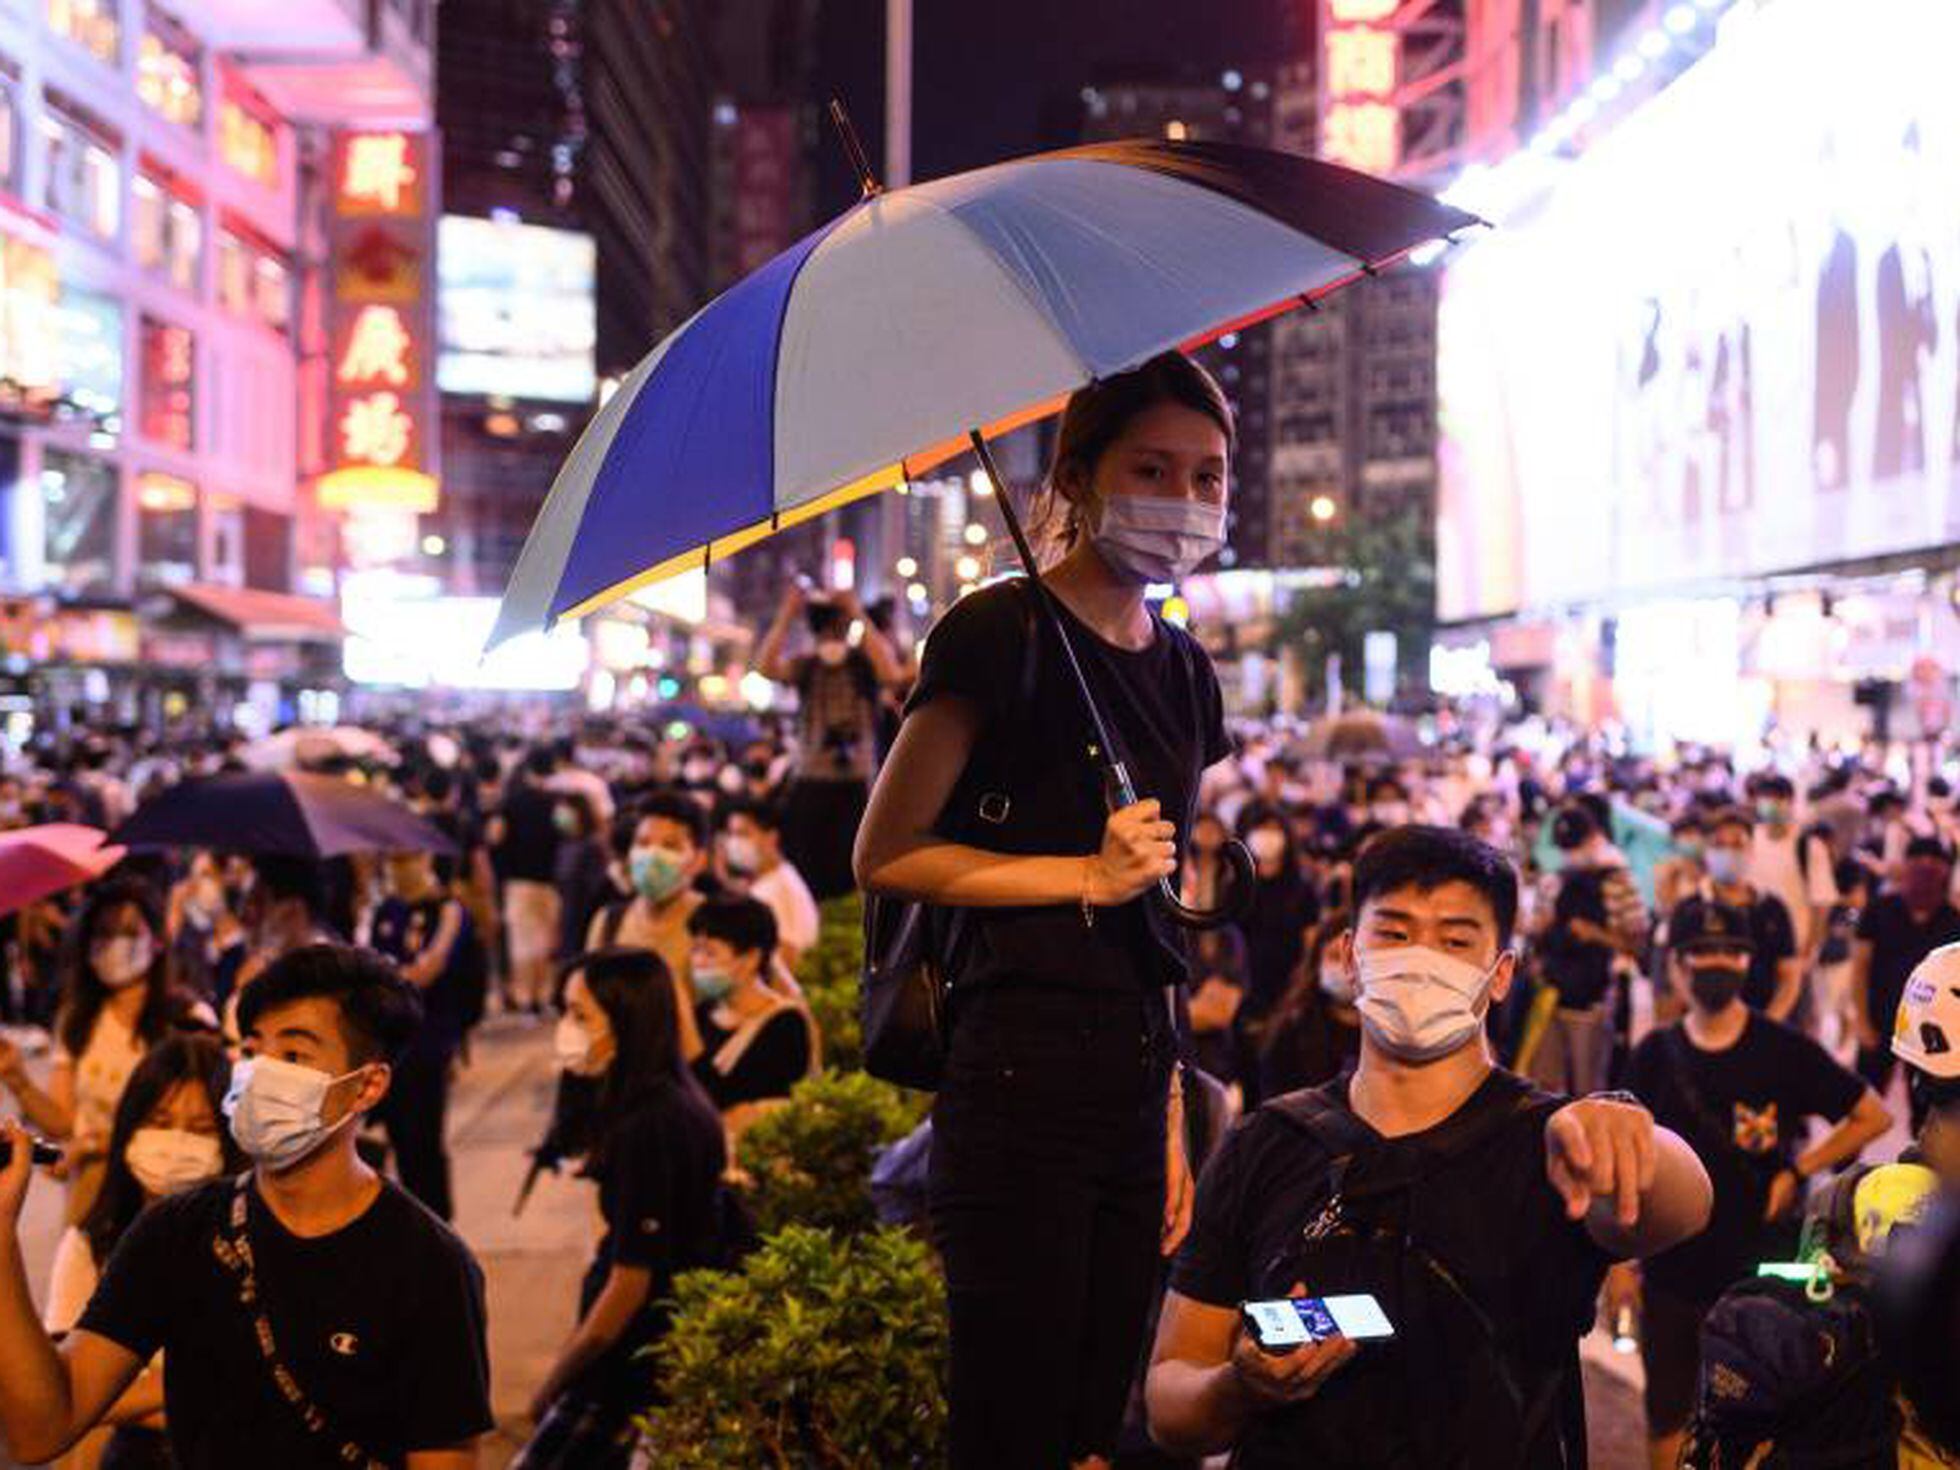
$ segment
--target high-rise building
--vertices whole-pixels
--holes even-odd
[[[281,688],[319,668],[266,633],[273,611],[291,615],[297,569],[316,565],[312,484],[330,440],[322,303],[335,288],[321,253],[339,133],[364,129],[408,139],[429,127],[434,0],[199,0],[194,5],[132,0],[15,3],[0,31],[0,593],[8,602],[0,646],[30,660],[35,698],[108,706],[105,716],[217,713],[253,685],[274,714]],[[78,687],[61,682],[84,665],[96,674]],[[408,432],[400,405],[386,430]]]
[[[1273,116],[1273,86],[1267,77],[1231,69],[1205,78],[1112,76],[1083,89],[1081,135],[1086,142],[1138,137],[1225,141],[1261,145],[1270,142]],[[1233,407],[1238,427],[1229,545],[1219,558],[1224,566],[1265,566],[1271,562],[1274,491],[1272,479],[1271,324],[1266,322],[1226,336],[1194,355],[1218,380]]]

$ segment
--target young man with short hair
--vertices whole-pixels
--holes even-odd
[[[811,1073],[816,1055],[815,1025],[804,1006],[770,986],[772,963],[778,940],[774,916],[766,905],[754,897],[726,896],[704,900],[689,918],[692,981],[699,996],[695,1017],[705,1050],[693,1065],[696,1076],[736,1137],[757,1114],[757,1104],[786,1099],[795,1084]]]
[[[246,1044],[224,1104],[234,1137],[255,1165],[250,1172],[165,1198],[142,1213],[119,1242],[77,1327],[57,1347],[35,1316],[16,1231],[31,1172],[27,1134],[13,1121],[0,1124],[10,1158],[0,1178],[0,1436],[13,1458],[37,1463],[59,1454],[94,1426],[156,1352],[166,1351],[165,1412],[175,1464],[190,1470],[270,1464],[288,1470],[380,1462],[413,1470],[465,1470],[476,1463],[475,1440],[492,1427],[481,1272],[462,1241],[410,1196],[363,1164],[355,1147],[359,1122],[388,1095],[392,1064],[418,1024],[418,999],[379,956],[345,946],[317,945],[292,952],[268,967],[242,997],[239,1016]]]
[[[1705,863],[1709,876],[1707,899],[1745,913],[1751,937],[1749,970],[1741,995],[1747,1005],[1777,1021],[1787,1021],[1795,1010],[1801,993],[1802,971],[1795,921],[1781,898],[1752,884],[1748,876],[1755,824],[1752,814],[1741,808],[1725,808],[1709,820]]]
[[[703,899],[694,884],[706,867],[709,835],[708,817],[699,804],[675,790],[656,792],[641,804],[624,835],[623,858],[633,897],[595,913],[585,940],[588,951],[621,946],[653,950],[661,956],[675,982],[684,1060],[691,1062],[700,1054],[701,1044],[695,1020],[696,996],[690,980],[688,920]]]
[[[1670,923],[1670,978],[1689,1008],[1683,1020],[1649,1034],[1634,1051],[1629,1065],[1629,1087],[1662,1123],[1689,1140],[1707,1169],[1714,1189],[1710,1224],[1699,1236],[1636,1267],[1617,1266],[1607,1292],[1614,1307],[1642,1300],[1641,1337],[1651,1461],[1656,1468],[1675,1465],[1694,1406],[1701,1322],[1718,1298],[1768,1254],[1787,1259],[1794,1249],[1796,1222],[1805,1181],[1853,1158],[1890,1124],[1878,1097],[1807,1035],[1755,1012],[1742,998],[1756,941],[1753,917],[1745,910],[1696,896],[1678,907]],[[1820,1116],[1833,1126],[1813,1147],[1802,1147],[1807,1122]]]
[[[792,974],[801,955],[816,944],[819,928],[819,911],[802,875],[781,853],[781,811],[772,804],[743,798],[731,801],[725,810],[722,855],[724,867],[731,879],[746,886],[748,894],[767,905],[775,917],[778,934],[778,958]]]
[[[1153,1436],[1173,1453],[1206,1454],[1235,1446],[1235,1467],[1434,1465],[1561,1467],[1584,1464],[1584,1415],[1576,1352],[1609,1261],[1664,1249],[1700,1230],[1709,1209],[1709,1182],[1690,1149],[1636,1104],[1601,1096],[1566,1102],[1494,1066],[1484,1020],[1514,982],[1517,877],[1503,855],[1456,830],[1408,826],[1378,836],[1362,849],[1354,872],[1355,927],[1336,944],[1358,987],[1364,1037],[1358,1070],[1329,1085],[1272,1100],[1243,1121],[1204,1171],[1191,1233],[1174,1271],[1146,1388]],[[1340,1336],[1278,1354],[1261,1349],[1241,1328],[1240,1304],[1249,1300],[1361,1292],[1376,1297],[1396,1335],[1364,1349]]]

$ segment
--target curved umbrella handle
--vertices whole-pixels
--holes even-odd
[[[1182,927],[1197,930],[1206,930],[1237,922],[1248,911],[1254,892],[1255,867],[1253,859],[1244,843],[1235,839],[1227,842],[1220,851],[1230,871],[1223,889],[1224,900],[1215,908],[1207,910],[1195,908],[1184,903],[1168,877],[1159,881],[1159,897],[1172,919]]]

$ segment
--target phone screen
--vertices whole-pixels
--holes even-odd
[[[1262,1348],[1288,1349],[1339,1335],[1355,1341],[1370,1341],[1394,1336],[1393,1328],[1376,1299],[1367,1293],[1319,1298],[1309,1297],[1246,1302],[1243,1313]]]

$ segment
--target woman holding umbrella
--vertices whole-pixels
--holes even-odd
[[[1049,485],[1047,586],[1144,800],[1109,813],[1098,767],[1086,757],[1085,714],[1055,631],[1032,615],[1029,588],[1005,583],[962,599],[933,631],[905,722],[876,784],[856,845],[855,872],[865,888],[970,909],[974,937],[955,989],[950,1054],[936,1104],[930,1197],[933,1231],[947,1268],[952,1332],[952,1463],[957,1467],[1093,1465],[1113,1451],[1159,1267],[1188,1224],[1190,1181],[1170,1109],[1173,1044],[1167,988],[1185,979],[1183,941],[1146,897],[1172,871],[1204,768],[1228,753],[1219,687],[1202,649],[1146,606],[1145,586],[1184,578],[1223,544],[1233,419],[1218,385],[1183,355],[1168,354],[1075,392],[1063,413]]]

